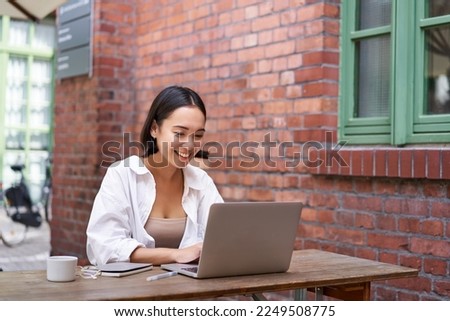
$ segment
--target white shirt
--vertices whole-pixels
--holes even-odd
[[[156,184],[153,176],[138,156],[131,156],[121,161],[113,164],[108,169],[94,202],[87,228],[87,255],[90,262],[95,265],[119,261],[129,261],[131,253],[138,247],[155,248],[155,240],[144,228],[156,198]],[[214,203],[221,203],[223,200],[210,176],[203,170],[189,164],[183,171],[184,177],[184,190],[182,198],[182,206],[187,216],[186,228],[179,247],[183,248],[203,241],[210,206]]]

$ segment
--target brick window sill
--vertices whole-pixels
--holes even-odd
[[[327,150],[320,150],[316,151],[316,158],[318,166],[310,166],[309,170],[311,174],[331,175],[354,176],[379,177],[408,178],[446,179],[450,179],[450,147],[408,148],[369,147],[357,147],[353,148],[349,147],[343,148],[333,154]]]

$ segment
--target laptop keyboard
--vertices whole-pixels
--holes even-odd
[[[189,272],[197,273],[198,269],[198,267],[185,267],[187,268],[183,268],[181,269]]]

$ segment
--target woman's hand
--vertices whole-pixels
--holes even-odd
[[[199,259],[202,249],[202,247],[203,243],[198,243],[191,246],[182,249],[178,249],[176,254],[175,255],[175,261],[178,263],[188,263],[196,260]]]
[[[139,247],[134,250],[130,256],[130,262],[147,263],[151,263],[154,265],[159,265],[169,263],[187,263],[192,262],[199,259],[202,249],[203,242],[202,244],[201,242],[182,249],[162,248],[149,248]]]

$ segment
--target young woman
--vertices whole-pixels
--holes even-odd
[[[171,86],[159,93],[152,104],[141,133],[141,142],[144,147],[143,157],[132,156],[114,164],[109,167],[94,202],[87,230],[87,254],[90,261],[94,265],[117,261],[148,262],[156,265],[173,262],[182,263],[190,262],[199,258],[210,206],[223,200],[211,178],[200,168],[190,165],[190,161],[200,150],[201,141],[205,131],[206,113],[204,103],[196,92],[186,87]]]

